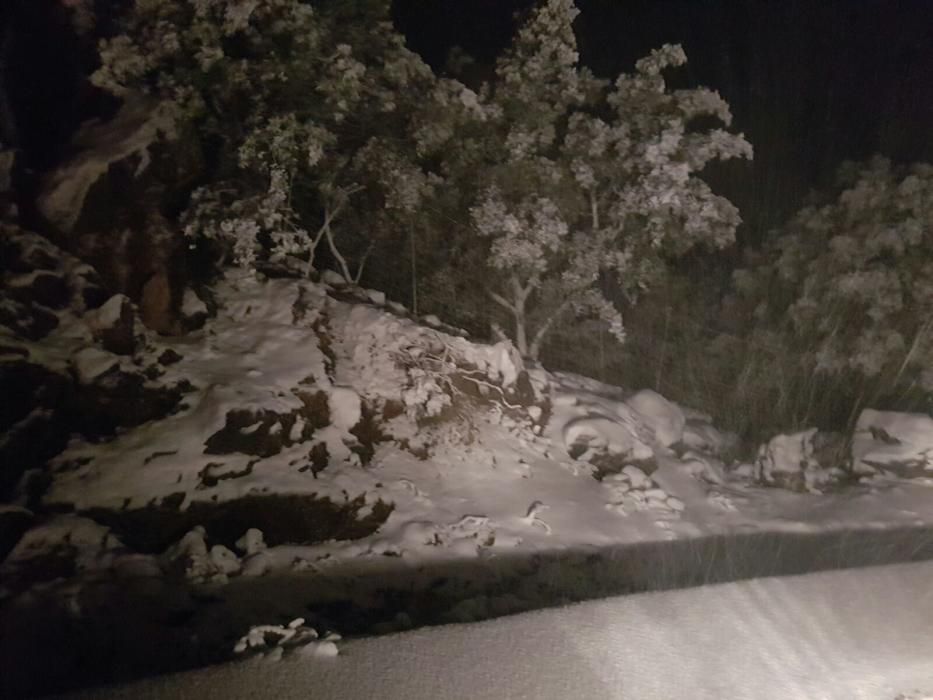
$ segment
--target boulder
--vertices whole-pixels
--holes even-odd
[[[683,410],[678,406],[654,391],[646,389],[638,392],[626,400],[625,404],[637,412],[646,426],[654,432],[655,438],[662,446],[669,447],[681,441],[683,436],[686,420]]]
[[[783,434],[773,437],[770,441],[759,448],[753,471],[753,478],[761,484],[780,487],[802,492],[806,491],[816,493],[823,487],[839,479],[843,474],[842,465],[833,463],[821,463],[821,460],[830,459],[839,451],[832,449],[838,436],[831,434],[821,433],[815,428],[789,434]]]

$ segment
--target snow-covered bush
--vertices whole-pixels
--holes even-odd
[[[120,97],[140,92],[157,101],[159,112],[170,115],[177,133],[200,145],[206,167],[182,221],[190,237],[216,240],[236,262],[251,268],[259,262],[299,261],[307,272],[313,267],[316,248],[324,241],[344,277],[358,279],[357,266],[336,247],[341,218],[351,197],[366,190],[354,207],[411,210],[430,185],[403,145],[411,111],[435,79],[429,68],[409,50],[388,21],[388,3],[378,2],[319,10],[300,0],[138,0],[117,23],[117,33],[100,44],[101,67],[93,76],[94,83]]]
[[[843,419],[852,424],[864,405],[929,405],[927,397],[933,392],[933,210],[933,166],[925,163],[899,169],[883,158],[877,158],[865,164],[844,166],[840,171],[837,190],[820,203],[802,208],[785,227],[775,232],[763,251],[755,254],[749,267],[736,273],[736,287],[757,328],[752,338],[794,359],[801,389],[817,404],[829,384],[849,401]]]
[[[436,122],[418,132],[420,150],[442,157],[448,186],[457,188],[471,221],[467,236],[484,251],[471,270],[460,257],[457,270],[444,270],[441,274],[482,275],[484,290],[508,320],[515,342],[522,354],[537,357],[546,332],[565,312],[602,319],[616,339],[624,338],[622,318],[606,290],[632,298],[649,285],[666,260],[703,243],[718,249],[730,243],[740,219],[733,204],[713,194],[697,174],[709,161],[751,156],[751,147],[741,135],[700,127],[700,119],[712,118],[728,126],[732,119],[727,103],[708,89],[668,90],[662,71],[687,62],[681,47],[666,45],[637,63],[634,73],[622,75],[611,84],[596,79],[579,61],[572,23],[578,12],[572,0],[548,0],[535,10],[497,66],[495,79],[475,92],[448,82],[434,92]]]

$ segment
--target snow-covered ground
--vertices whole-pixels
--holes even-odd
[[[933,563],[922,563],[755,580],[669,592],[641,594],[524,614],[487,622],[427,629],[375,638],[336,642],[337,656],[332,643],[304,640],[283,653],[280,645],[245,661],[81,694],[81,698],[217,698],[248,697],[413,700],[553,699],[694,700],[915,700],[933,697]]]
[[[507,345],[485,346],[416,323],[376,304],[337,301],[321,286],[289,280],[260,281],[233,277],[216,289],[221,313],[203,331],[176,340],[162,339],[147,349],[151,361],[170,350],[177,359],[163,368],[162,384],[191,383],[177,413],[130,430],[105,443],[74,441],[55,463],[55,474],[43,500],[48,507],[86,512],[134,513],[167,501],[183,512],[248,498],[282,495],[328,499],[358,520],[373,516],[374,533],[349,541],[338,532],[295,532],[233,552],[233,544],[252,527],[268,534],[269,521],[242,524],[242,531],[219,537],[205,520],[200,550],[222,542],[225,574],[239,573],[245,557],[262,557],[261,570],[304,565],[313,569],[356,558],[398,556],[410,562],[661,540],[733,532],[766,531],[817,532],[831,529],[894,527],[933,524],[933,448],[900,443],[894,456],[889,444],[863,428],[857,443],[862,482],[838,489],[838,473],[813,459],[812,432],[774,438],[753,465],[729,462],[729,441],[702,415],[675,405],[651,391],[629,392],[579,377],[529,369],[525,386],[520,386],[521,361]],[[81,531],[94,526],[65,516],[32,533],[7,562],[7,567],[59,537],[70,521]],[[886,467],[899,457],[913,465],[912,479],[900,479]],[[797,490],[769,487],[780,475],[800,476]],[[118,539],[126,528],[119,516],[104,519]],[[109,364],[95,356],[95,368]],[[869,458],[883,453],[884,464]]]
[[[354,627],[341,632],[387,632],[440,622],[475,620],[603,595],[772,574],[929,557],[927,531],[933,523],[933,440],[928,417],[865,411],[853,447],[854,479],[831,462],[815,430],[775,437],[748,463],[735,459],[735,443],[700,413],[671,403],[652,391],[630,391],[577,376],[524,367],[511,346],[476,344],[434,319],[419,320],[375,292],[288,279],[264,280],[232,274],[212,290],[217,313],[202,329],[178,338],[148,338],[131,358],[88,343],[109,322],[106,303],[85,334],[75,317],[61,343],[19,344],[16,352],[93,388],[126,371],[146,371],[152,386],[183,390],[181,402],[170,415],[120,430],[109,440],[75,437],[55,460],[40,505],[45,511],[0,566],[0,636],[20,635],[27,650],[46,645],[33,620],[71,625],[70,638],[135,650],[134,625],[157,638],[196,647],[192,656],[146,667],[147,659],[127,662],[126,675],[217,660],[232,650],[230,639],[264,618],[280,624],[311,609],[317,619]],[[571,645],[572,630],[554,617],[552,637]],[[82,661],[63,641],[60,659],[81,668]],[[207,307],[192,297],[188,306],[202,314]]]

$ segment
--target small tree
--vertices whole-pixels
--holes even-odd
[[[169,124],[168,135],[188,137],[203,149],[208,167],[183,219],[187,235],[221,241],[237,263],[251,267],[261,260],[280,261],[302,259],[306,271],[312,269],[319,244],[325,242],[345,277],[358,280],[365,257],[361,255],[355,270],[336,244],[340,218],[352,196],[367,190],[377,209],[412,209],[431,184],[411,157],[415,150],[405,147],[404,138],[414,109],[435,79],[429,68],[409,50],[387,20],[388,2],[341,3],[332,15],[316,11],[300,0],[138,0],[119,24],[119,34],[101,43],[101,67],[93,77],[95,83],[124,98],[142,94],[154,99]]]
[[[625,337],[622,317],[608,296],[614,291],[632,298],[649,285],[667,257],[679,255],[702,243],[719,248],[731,242],[740,219],[735,206],[714,194],[696,174],[711,160],[751,156],[751,147],[741,135],[699,127],[701,118],[713,117],[728,126],[732,119],[727,104],[714,92],[704,89],[668,91],[661,71],[686,63],[681,47],[665,46],[637,63],[635,73],[620,76],[612,85],[598,80],[580,65],[571,24],[578,12],[571,0],[547,0],[533,13],[497,66],[496,78],[477,93],[461,92],[459,100],[446,100],[435,128],[421,134],[423,149],[443,144],[448,184],[470,193],[469,214],[474,233],[486,247],[483,283],[491,300],[510,318],[515,343],[522,353],[536,359],[549,328],[567,312],[601,318],[619,341]]]

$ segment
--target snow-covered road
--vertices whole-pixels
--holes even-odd
[[[90,691],[78,698],[272,698],[450,700],[561,699],[708,700],[886,700],[933,697],[933,563],[926,562],[755,580],[615,598],[466,625],[455,625],[342,643],[339,657],[307,659],[297,654],[277,662],[254,660],[152,679],[114,689]]]

